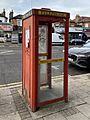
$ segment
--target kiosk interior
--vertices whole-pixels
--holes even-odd
[[[30,106],[33,112],[35,112],[36,111],[38,107],[52,103],[62,100],[68,101],[68,41],[69,21],[69,13],[64,12],[54,11],[47,9],[32,9],[23,16],[23,34],[22,39],[23,37],[22,46],[22,93],[25,99]],[[63,24],[65,28],[65,32],[64,37],[65,41],[64,46],[52,46],[52,24],[56,22],[58,22],[63,23]]]

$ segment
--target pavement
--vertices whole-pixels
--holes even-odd
[[[89,73],[85,74],[72,76],[69,76],[69,101],[70,102],[66,103],[63,101],[62,101],[52,104],[42,107],[37,111],[33,113],[29,107],[28,107],[23,98],[22,93],[22,89],[21,82],[15,83],[10,84],[0,85],[0,120],[90,120],[90,74]]]

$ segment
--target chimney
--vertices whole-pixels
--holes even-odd
[[[11,20],[13,17],[13,9],[9,14],[9,22],[11,22]]]
[[[5,18],[5,9],[3,9],[3,12],[2,14]]]

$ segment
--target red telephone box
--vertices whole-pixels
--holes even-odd
[[[23,34],[22,39],[23,37],[22,44],[22,93],[26,101],[27,101],[31,108],[33,112],[37,110],[38,107],[62,100],[68,101],[68,41],[69,21],[69,13],[64,12],[54,11],[47,9],[32,9],[23,16]],[[64,46],[60,46],[60,49],[63,48],[61,56],[60,54],[61,52],[57,50],[57,47],[52,47],[52,29],[53,23],[57,23],[55,22],[59,22],[64,25],[65,29],[64,38],[65,41]],[[55,48],[57,52],[57,54],[55,54],[55,53]],[[63,67],[63,71],[62,69]]]

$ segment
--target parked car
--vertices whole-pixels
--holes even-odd
[[[0,37],[0,43],[5,43],[6,41],[6,37]]]
[[[90,42],[86,44],[85,44],[81,47],[74,47],[69,49],[68,56],[69,63],[76,65],[82,68],[85,68],[90,69]]]
[[[61,35],[57,33],[52,33],[52,45],[64,45],[64,41],[65,42]]]
[[[72,39],[70,42],[71,45],[80,45],[85,44],[85,41],[81,39]]]

